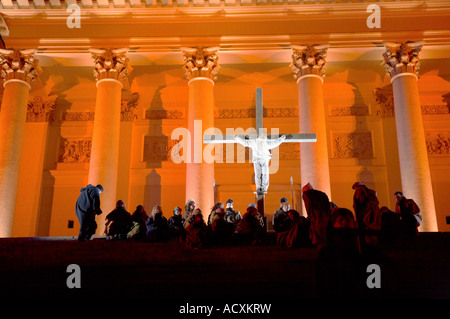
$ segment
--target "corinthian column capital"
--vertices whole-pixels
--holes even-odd
[[[218,63],[218,58],[217,51],[220,49],[217,47],[212,47],[210,48],[183,48],[181,49],[183,53],[184,61],[185,77],[189,80],[199,77],[204,77],[209,79],[213,81],[217,80],[217,77],[220,67]]]
[[[314,75],[324,77],[325,75],[326,64],[326,60],[328,45],[309,45],[307,46],[293,46],[292,61],[290,65],[294,73],[294,78],[299,80],[302,76],[309,75]]]
[[[10,50],[0,49],[0,75],[3,79],[5,83],[11,80],[19,80],[24,82],[30,85],[39,75],[43,71],[39,64],[39,61],[35,57],[36,50],[32,49],[28,50]]]
[[[126,55],[128,49],[90,49],[94,63],[94,75],[97,81],[107,79],[118,80],[121,84],[125,80],[128,75],[129,69],[128,61],[130,61]]]
[[[420,52],[424,42],[407,42],[405,43],[385,43],[386,50],[383,54],[383,64],[385,69],[389,74],[393,78],[398,75],[404,73],[410,73],[416,76],[418,75],[420,66],[420,61],[418,56]]]

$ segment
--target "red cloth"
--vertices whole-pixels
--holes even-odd
[[[353,199],[353,206],[355,213],[359,229],[380,230],[381,228],[381,215],[379,207],[379,202],[376,195],[375,191],[368,188],[364,184],[360,183],[355,183],[352,188],[356,190]]]
[[[331,215],[330,204],[328,197],[325,193],[314,189],[309,189],[303,192],[303,198],[305,206],[307,213],[307,217],[310,223],[310,237],[312,241],[312,244],[319,244],[326,243],[326,236],[327,228],[330,216]]]
[[[420,209],[413,199],[403,199],[405,200],[396,203],[395,209],[395,213],[399,214],[403,218],[407,217],[408,215],[412,216],[416,216],[416,215],[420,216],[420,220],[421,220]],[[419,223],[416,218],[416,227],[420,227],[420,223]],[[403,210],[402,212],[402,208],[403,206]]]
[[[281,232],[277,233],[277,245],[280,247],[285,247],[290,248],[310,243],[309,234],[309,224],[305,217],[301,216],[296,217],[298,218],[294,218],[293,222],[288,230]]]

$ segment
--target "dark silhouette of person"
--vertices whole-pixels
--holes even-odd
[[[146,220],[146,229],[147,227],[146,238],[147,240],[153,242],[163,242],[169,240],[169,235],[168,224],[167,220],[163,215],[162,209],[159,205],[155,205],[152,210],[150,217]]]
[[[242,219],[242,217],[239,211],[235,211],[233,207],[234,203],[235,202],[231,199],[228,199],[226,202],[225,213],[225,221],[232,224],[234,227],[235,228],[239,223]]]
[[[186,231],[183,225],[184,221],[184,220],[181,214],[182,210],[181,208],[177,206],[173,210],[173,216],[171,216],[168,220],[168,226],[171,238],[175,238],[178,242],[181,242],[185,240],[186,235]]]
[[[356,218],[357,227],[360,233],[360,238],[363,243],[367,241],[375,242],[381,228],[381,214],[379,208],[379,202],[375,191],[368,188],[363,182],[355,182],[352,187],[355,191],[353,199],[353,206]]]
[[[391,260],[381,252],[377,246],[367,243],[361,246],[358,240],[358,231],[355,219],[353,213],[349,209],[343,208],[337,208],[330,217],[329,224],[327,228],[327,244],[320,248],[317,257],[315,284],[315,292],[318,298],[332,298],[339,299],[358,298],[389,297],[398,295],[398,282],[399,274]],[[381,272],[381,286],[377,288],[369,287],[368,282],[369,273],[367,271],[369,265],[378,266]]]
[[[327,228],[329,220],[331,214],[330,203],[328,197],[324,192],[314,189],[312,185],[309,183],[302,188],[303,194],[303,198],[305,206],[307,213],[307,218],[310,223],[310,237],[313,245],[317,245],[319,249],[321,245],[326,244],[327,240]]]
[[[287,199],[284,196],[280,201],[280,209],[274,212],[273,218],[272,220],[273,228],[277,233],[282,232],[289,230],[292,223],[292,221],[290,217],[289,219],[288,211],[290,210],[290,206]]]
[[[194,249],[205,248],[209,243],[209,232],[208,227],[203,219],[203,215],[201,209],[197,208],[190,214],[188,221],[184,224],[187,234],[186,235],[186,247]]]
[[[332,214],[336,209],[337,209],[339,208],[337,204],[333,202],[330,202],[330,209]]]
[[[317,259],[316,280],[316,293],[318,297],[325,298],[344,298],[357,296],[362,290],[362,284],[364,283],[360,267],[356,225],[352,212],[344,208],[340,208],[335,210],[327,228],[327,244],[322,247],[319,251]]]
[[[265,233],[265,228],[264,220],[262,216],[254,206],[249,206],[240,223],[237,231],[239,240],[241,243],[254,245],[262,243],[263,238]]]
[[[133,225],[128,235],[129,238],[137,239],[141,239],[145,238],[146,234],[146,226],[145,224],[148,218],[148,216],[146,212],[144,207],[142,205],[138,205],[135,210],[131,216],[133,224]]]
[[[235,230],[235,224],[226,220],[226,213],[223,206],[219,206],[215,205],[212,209],[210,216],[210,226],[211,234],[210,232],[212,243],[220,245],[224,245],[232,243]]]
[[[395,213],[400,216],[400,223],[401,233],[402,239],[407,240],[411,240],[415,239],[418,234],[418,227],[420,226],[422,219],[420,212],[420,209],[413,199],[408,199],[404,196],[402,192],[398,191],[394,194],[396,200]]]
[[[277,232],[277,247],[285,247],[289,248],[310,245],[311,241],[309,237],[309,223],[305,217],[300,215],[296,210],[291,209],[287,212],[288,217],[291,221],[290,228],[282,232]]]
[[[400,230],[400,216],[385,206],[380,208],[381,219],[381,223],[380,242],[390,244],[394,244],[398,242]]]
[[[119,240],[128,239],[128,234],[131,230],[133,225],[133,221],[130,213],[126,210],[124,200],[118,200],[116,204],[116,208],[112,211],[106,216],[105,234],[108,240],[114,239]]]
[[[77,200],[75,207],[75,212],[80,224],[80,228],[79,232],[78,239],[81,242],[88,240],[94,235],[97,228],[97,224],[95,220],[95,216],[103,213],[100,207],[100,195],[103,191],[103,187],[99,184],[96,186],[89,184],[80,190],[80,194]]]

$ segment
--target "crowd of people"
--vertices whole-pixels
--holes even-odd
[[[144,240],[152,242],[162,242],[174,240],[193,248],[200,248],[214,244],[221,245],[233,243],[246,243],[253,244],[262,243],[266,228],[263,217],[258,212],[254,203],[250,203],[244,215],[233,209],[233,200],[229,199],[225,204],[219,202],[214,205],[206,220],[201,209],[196,207],[195,200],[189,199],[184,207],[184,211],[178,206],[173,209],[172,216],[168,219],[164,216],[161,206],[155,204],[149,216],[142,205],[138,205],[133,213],[128,213],[124,200],[118,200],[115,209],[108,214],[105,219],[105,234],[107,240],[124,240],[131,239]],[[76,204],[76,214],[80,223],[79,241],[89,240],[98,228],[94,216],[102,214],[100,207],[100,195],[104,188],[100,185],[89,185],[82,189]]]
[[[352,186],[354,190],[353,203],[353,212],[346,208],[342,208],[331,202],[325,193],[316,189],[309,183],[302,188],[302,194],[307,216],[301,216],[298,211],[291,209],[288,201],[284,196],[280,201],[280,208],[274,214],[272,220],[273,229],[276,233],[277,245],[281,247],[292,247],[314,245],[321,247],[335,241],[338,236],[335,234],[353,233],[360,248],[367,243],[388,242],[414,239],[421,221],[420,209],[412,199],[408,199],[400,192],[395,192],[396,204],[395,209],[391,210],[385,206],[380,208],[376,192],[359,181]],[[189,247],[198,248],[210,245],[222,245],[240,243],[256,244],[264,242],[267,226],[263,217],[258,211],[254,203],[250,203],[243,215],[233,208],[234,203],[232,199],[227,200],[225,204],[218,202],[209,210],[207,218],[200,208],[196,208],[195,199],[188,199],[183,209],[177,206],[173,210],[170,219],[165,218],[161,206],[155,204],[149,216],[142,205],[138,205],[133,213],[129,213],[123,200],[117,201],[115,209],[106,216],[105,235],[108,240],[138,239],[153,242],[163,242],[173,240],[184,243]],[[78,239],[82,241],[90,239],[97,227],[94,216],[101,214],[100,197],[104,187],[89,185],[82,189],[76,204],[76,214],[80,222],[80,230]]]
[[[386,283],[396,282],[397,273],[389,260],[382,252],[379,243],[405,243],[414,242],[421,222],[420,210],[414,200],[406,198],[401,192],[395,192],[396,205],[393,211],[386,206],[380,207],[376,192],[359,181],[353,184],[353,211],[331,202],[325,193],[315,189],[308,183],[302,189],[302,196],[306,212],[304,217],[291,207],[285,196],[280,201],[280,208],[273,214],[272,223],[276,236],[277,246],[281,248],[306,247],[317,247],[317,253],[314,289],[318,297],[333,298],[360,297],[364,295],[381,294],[387,292],[395,295],[395,288],[386,287]],[[195,249],[217,245],[244,244],[251,245],[268,243],[264,216],[259,213],[254,203],[249,204],[244,215],[233,209],[233,200],[229,199],[225,204],[217,202],[205,216],[201,209],[196,207],[195,200],[189,199],[184,207],[175,207],[169,219],[164,216],[161,206],[155,205],[149,216],[142,205],[137,206],[133,213],[127,212],[124,200],[117,201],[116,208],[106,216],[105,235],[108,240],[139,240],[153,242],[175,241]],[[80,222],[79,241],[89,240],[97,228],[94,215],[102,214],[99,197],[104,187],[89,185],[82,189],[76,204],[76,213]],[[367,265],[376,265],[383,268],[383,289],[367,289]]]
[[[218,245],[241,242],[256,243],[261,240],[264,233],[264,222],[262,217],[257,211],[254,205],[249,205],[247,212],[243,215],[233,209],[233,202],[230,198],[225,205],[219,202],[213,206],[205,222],[204,214],[200,208],[196,208],[196,204],[193,199],[189,199],[184,208],[184,214],[181,208],[177,206],[172,210],[173,215],[167,220],[160,205],[154,205],[149,217],[140,204],[131,215],[126,209],[123,200],[118,201],[115,209],[106,216],[105,234],[108,240],[123,239],[140,239],[152,242],[163,242],[174,240],[193,248],[201,248],[213,244]]]

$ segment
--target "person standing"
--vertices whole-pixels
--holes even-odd
[[[375,191],[368,188],[363,182],[355,182],[352,187],[355,191],[353,199],[353,206],[356,218],[357,226],[361,239],[364,243],[367,240],[372,241],[376,240],[376,236],[372,236],[371,233],[375,234],[381,230],[381,215],[379,207],[379,202]]]
[[[420,209],[416,203],[412,199],[408,199],[404,196],[402,192],[398,191],[394,195],[396,199],[395,213],[400,216],[400,226],[402,234],[405,239],[412,239],[416,237],[418,233],[418,227],[421,225],[422,217],[420,213]]]
[[[310,237],[313,245],[317,244],[319,248],[327,242],[327,229],[331,213],[330,204],[328,197],[324,192],[317,190],[313,189],[313,186],[308,182],[302,189],[303,195],[302,195],[307,213],[307,219],[310,224]]]
[[[102,214],[100,206],[100,195],[103,191],[103,187],[99,184],[96,186],[89,184],[80,190],[80,194],[77,200],[75,207],[75,212],[80,224],[80,228],[78,238],[79,241],[82,242],[90,239],[95,232],[97,228],[97,224],[95,220],[95,216]]]

